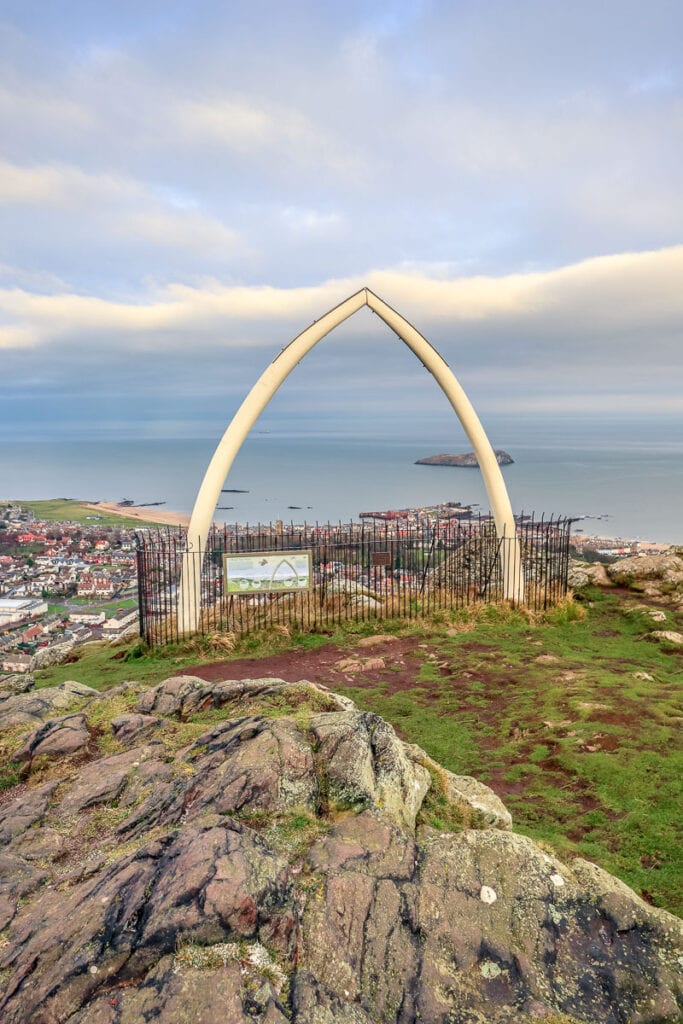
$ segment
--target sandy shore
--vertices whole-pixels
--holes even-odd
[[[177,526],[189,526],[190,516],[168,510],[162,510],[158,508],[134,507],[122,507],[112,502],[100,502],[98,503],[84,503],[86,507],[94,511],[105,512],[130,519],[137,519],[162,525]]]

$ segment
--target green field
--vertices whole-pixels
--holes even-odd
[[[137,519],[120,516],[105,512],[97,512],[86,507],[82,502],[75,499],[56,499],[24,500],[18,499],[12,503],[32,509],[37,517],[42,520],[53,521],[71,521],[89,525],[104,525],[134,528],[144,526],[151,526],[156,524]]]
[[[107,619],[113,616],[119,608],[128,611],[138,607],[138,602],[136,598],[124,598],[117,600],[100,602],[88,598],[76,596],[69,598],[68,604],[58,602],[54,603],[49,600],[48,607],[48,613],[68,615],[74,611],[75,606],[97,612],[102,611],[106,613]]]

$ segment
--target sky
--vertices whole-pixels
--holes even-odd
[[[0,0],[0,439],[94,437],[212,437],[221,433],[253,383],[285,343],[358,288],[368,286],[410,320],[442,352],[481,416],[664,417],[683,423],[683,5],[677,0],[419,0],[322,2],[129,0]],[[259,425],[276,430],[443,433],[453,414],[415,357],[368,310],[362,310],[317,346],[280,389]]]

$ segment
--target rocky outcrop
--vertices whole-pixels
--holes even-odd
[[[31,679],[31,687],[21,692],[15,691],[0,693],[0,729],[23,725],[37,725],[55,712],[76,707],[91,699],[100,697],[99,691],[75,681],[66,681],[58,686],[35,689]]]
[[[570,561],[568,580],[569,586],[576,591],[588,585],[607,586],[627,586],[645,597],[652,598],[662,603],[683,611],[683,556],[680,548],[675,547],[660,555],[646,555],[624,558],[610,564]]]
[[[474,452],[461,454],[441,454],[423,458],[415,461],[417,465],[426,465],[460,467],[479,467],[479,460]],[[497,449],[493,451],[499,465],[508,465],[514,462],[511,456],[503,450]]]
[[[623,559],[607,566],[607,572],[611,580],[618,584],[628,585],[656,580],[676,586],[683,585],[683,558],[675,554],[664,554],[662,555],[638,556]]]
[[[629,888],[588,862],[563,863],[511,829],[511,818],[496,794],[474,779],[445,771],[419,748],[402,742],[388,723],[317,685],[265,679],[212,683],[180,676],[149,690],[130,684],[16,736],[15,756],[23,759],[24,781],[0,808],[0,1012],[2,1024],[135,1024],[147,1020],[282,1024],[455,1024],[546,1021],[675,1022],[680,1014],[683,927],[676,918],[646,905]],[[90,739],[85,750],[55,740],[60,734],[83,729]],[[448,821],[447,832],[433,827],[436,820]]]
[[[613,586],[614,584],[608,575],[606,566],[602,563],[598,562],[591,563],[578,561],[570,558],[568,570],[568,587],[573,590],[580,590],[590,585],[601,586]]]

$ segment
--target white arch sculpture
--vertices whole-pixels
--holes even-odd
[[[257,381],[234,416],[217,447],[207,469],[195,501],[187,536],[187,546],[183,561],[178,604],[178,633],[196,633],[199,624],[201,587],[201,543],[206,544],[219,495],[233,462],[254,423],[286,378],[306,354],[333,329],[366,305],[382,319],[411,350],[434,377],[455,411],[477,457],[490,503],[498,539],[506,538],[512,549],[503,560],[503,592],[508,600],[523,600],[523,592],[519,546],[512,509],[501,471],[489,440],[467,396],[446,362],[424,337],[404,318],[368,288],[362,288],[309,326],[282,350]],[[506,548],[501,544],[501,558]]]

